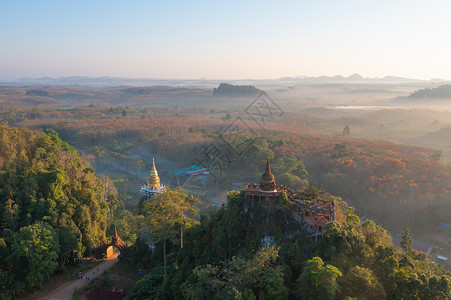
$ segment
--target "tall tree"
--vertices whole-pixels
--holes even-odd
[[[357,266],[352,267],[345,276],[341,278],[340,283],[343,289],[342,296],[350,296],[355,297],[358,299],[386,299],[386,294],[384,288],[377,278],[370,269],[363,267]]]
[[[164,272],[164,278],[167,279],[167,259],[166,255],[167,249],[166,244],[168,239],[174,240],[179,228],[183,228],[183,226],[188,226],[196,221],[188,216],[187,212],[192,212],[192,205],[195,201],[191,198],[181,189],[174,189],[167,188],[160,194],[155,197],[148,200],[143,204],[144,220],[143,226],[146,228],[149,233],[149,238],[154,242],[163,242]]]
[[[412,251],[412,239],[410,236],[409,231],[410,230],[406,229],[404,234],[401,238],[400,244],[402,248],[405,252],[408,252]]]
[[[224,262],[220,265],[207,265],[195,268],[193,272],[193,277],[182,286],[184,296],[188,299],[256,299],[258,295],[258,299],[287,299],[288,295],[288,290],[283,283],[283,268],[276,264],[279,253],[279,247],[273,245],[268,248],[262,248],[250,258],[245,258],[238,256],[234,256],[230,261]]]
[[[334,299],[335,295],[340,291],[340,287],[336,280],[343,275],[334,265],[324,265],[323,260],[319,257],[313,257],[312,259],[307,261],[304,269],[298,279],[299,289],[298,295],[300,299]]]
[[[168,193],[171,193],[170,198],[174,201],[178,203],[179,207],[180,221],[179,219],[180,233],[180,245],[183,249],[183,233],[185,229],[188,229],[195,225],[197,225],[200,223],[194,217],[197,215],[198,211],[194,205],[201,203],[200,199],[192,195],[188,195],[183,189],[178,189],[174,190],[168,190]]]
[[[60,249],[57,233],[55,231],[49,224],[40,222],[21,228],[15,237],[15,240],[12,246],[12,254],[14,262],[25,262],[27,270],[26,280],[31,287],[36,286],[37,284],[41,285],[41,282],[57,268],[58,264],[57,260]]]

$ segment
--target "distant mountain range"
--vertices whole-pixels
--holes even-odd
[[[382,82],[397,83],[420,82],[447,82],[443,79],[435,78],[428,80],[413,79],[401,77],[393,76],[386,76],[382,78],[363,78],[359,73],[355,73],[347,77],[341,75],[331,76],[307,77],[303,76],[297,77],[285,77],[280,79],[285,80],[299,80],[305,82],[357,82],[361,81],[362,82]]]
[[[136,86],[134,87],[143,86],[186,86],[193,85],[197,86],[202,85],[203,80],[177,80],[169,79],[147,78],[132,78],[110,77],[96,77],[74,76],[69,76],[67,77],[50,77],[30,78],[26,77],[7,81],[0,81],[0,86],[68,86],[91,87],[105,87]],[[215,85],[219,84],[218,81]]]
[[[446,80],[436,78],[429,80],[423,80],[392,76],[388,76],[381,78],[363,78],[360,74],[356,73],[346,77],[341,75],[331,76],[308,77],[304,76],[292,77],[285,77],[277,79],[257,80],[252,79],[242,80],[219,80],[197,79],[171,79],[149,78],[132,78],[110,77],[90,77],[80,76],[56,77],[50,77],[30,78],[26,77],[13,80],[6,80],[0,81],[0,86],[69,86],[92,87],[107,87],[130,86],[153,86],[157,85],[168,86],[185,86],[206,87],[211,88],[216,87],[222,82],[226,81],[232,84],[245,85],[257,85],[263,83],[275,83],[279,82],[302,83],[320,83],[325,82],[330,83],[375,82],[387,83],[434,82],[446,82]]]

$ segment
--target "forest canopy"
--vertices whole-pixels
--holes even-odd
[[[109,222],[107,218],[109,211],[108,199],[103,182],[94,174],[94,170],[89,163],[81,159],[76,150],[60,139],[55,131],[49,129],[44,132],[33,131],[25,128],[9,128],[5,125],[0,125],[0,253],[0,269],[2,276],[0,281],[17,282],[25,281],[29,287],[37,286],[55,270],[63,268],[65,264],[74,263],[101,243],[106,240],[105,232]]]
[[[294,219],[289,207],[278,201],[271,211],[266,201],[253,201],[245,198],[243,192],[232,191],[227,194],[227,204],[217,211],[201,217],[200,224],[186,231],[185,245],[181,249],[174,243],[168,256],[168,278],[164,280],[162,264],[162,244],[158,243],[152,255],[154,266],[147,275],[137,282],[129,297],[133,299],[449,299],[451,291],[451,276],[441,266],[430,262],[424,253],[419,253],[412,249],[410,236],[407,230],[402,239],[402,250],[392,244],[391,238],[386,230],[371,221],[362,222],[340,198],[317,193],[316,189],[303,189],[304,195],[316,195],[327,201],[334,201],[342,217],[326,225],[324,236],[316,242],[306,236],[304,227]]]

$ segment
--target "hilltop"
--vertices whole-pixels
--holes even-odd
[[[170,254],[168,280],[163,279],[161,256],[161,245],[157,245],[152,254],[154,266],[144,278],[137,282],[129,297],[136,299],[348,299],[352,297],[359,299],[404,299],[408,297],[415,299],[448,299],[451,289],[451,276],[438,265],[431,263],[424,254],[417,252],[411,248],[411,239],[407,230],[402,238],[402,250],[394,246],[386,230],[370,221],[363,222],[338,198],[329,195],[322,190],[304,189],[297,194],[302,198],[308,195],[308,199],[322,199],[337,206],[337,220],[326,224],[325,236],[317,242],[306,237],[306,229],[295,219],[290,211],[290,204],[283,193],[278,198],[271,200],[252,200],[245,197],[244,192],[232,191],[227,194],[227,203],[217,211],[202,217],[199,224],[185,232],[184,247],[180,248],[174,243]]]
[[[0,283],[1,287],[0,294],[1,299],[9,299],[6,293],[13,292],[17,295],[24,291],[25,286],[30,289],[38,287],[54,272],[64,270],[67,265],[74,264],[93,252],[101,243],[106,241],[106,231],[112,220],[113,204],[116,200],[115,192],[105,188],[104,182],[94,174],[94,170],[88,162],[80,158],[75,149],[60,139],[55,131],[49,129],[44,132],[38,132],[23,128],[10,128],[0,123],[0,254]]]
[[[415,91],[405,98],[408,99],[438,99],[451,98],[451,86],[450,84],[446,84],[440,86],[436,88],[426,88],[418,90]]]
[[[234,85],[226,83],[221,83],[218,87],[213,90],[213,95],[219,97],[255,97],[261,93],[262,91],[258,89],[253,86],[247,85]]]

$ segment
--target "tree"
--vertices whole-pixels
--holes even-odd
[[[255,170],[260,170],[260,169],[259,165],[269,157],[271,160],[274,156],[274,154],[272,150],[268,149],[266,145],[261,146],[255,143],[253,143],[241,158],[242,160],[243,165],[255,168]]]
[[[195,221],[190,218],[186,212],[193,212],[191,206],[195,201],[188,197],[184,191],[180,189],[174,189],[166,188],[162,193],[148,200],[143,204],[144,218],[144,224],[143,224],[149,233],[149,238],[154,242],[163,242],[164,272],[164,277],[166,281],[167,275],[166,243],[168,239],[175,239],[175,235],[179,228],[193,224]]]
[[[441,159],[442,155],[442,151],[440,150],[436,151],[430,156],[430,158],[431,160],[437,162]]]
[[[3,211],[1,221],[2,219],[0,226],[4,228],[8,228],[12,230],[15,230],[19,219],[18,211],[19,213],[19,206],[12,199],[8,199],[5,203]]]
[[[122,210],[114,217],[113,224],[117,229],[118,234],[125,243],[129,244],[133,244],[137,238],[136,231],[137,233],[136,222],[136,218],[133,213],[127,210]]]
[[[189,299],[258,299],[287,299],[288,295],[288,290],[283,283],[283,276],[282,267],[276,265],[279,251],[279,247],[273,245],[268,248],[263,248],[254,255],[248,259],[238,256],[234,256],[231,260],[220,265],[208,265],[196,268],[193,272],[194,276],[183,284],[182,289],[185,297]]]
[[[17,296],[25,292],[25,287],[23,283],[23,282],[16,280],[17,279],[10,273],[4,273],[0,272],[0,299],[5,300],[9,300],[16,299],[16,295]]]
[[[449,299],[451,296],[451,281],[449,277],[448,276],[444,276],[436,277],[438,276],[434,276],[430,278],[429,278],[428,282],[427,287],[424,292],[428,292],[430,293],[425,293],[424,296],[430,299]]]
[[[225,116],[224,115],[223,120],[227,121],[231,121],[232,119],[232,117],[230,113],[228,111]]]
[[[294,157],[284,156],[285,157],[280,157],[276,160],[277,161],[271,165],[272,169],[276,175],[280,175],[277,177],[279,178],[281,174],[288,173],[290,173],[300,178],[305,178],[308,174],[302,161]]]
[[[361,230],[365,237],[365,242],[373,249],[380,245],[387,247],[391,245],[392,244],[392,240],[385,229],[375,224],[373,221],[370,220],[363,223],[362,226]]]
[[[163,280],[163,276],[162,272],[161,267],[155,267],[146,275],[140,280],[136,283],[132,290],[127,296],[128,298],[133,299],[161,299],[159,293],[161,293]]]
[[[125,210],[126,203],[131,199],[131,196],[126,194],[120,194],[117,198],[117,208],[116,213],[119,209],[120,208],[121,210]]]
[[[180,219],[179,223],[180,227],[180,244],[183,249],[183,233],[185,229],[188,229],[195,225],[198,225],[199,223],[194,217],[197,215],[198,211],[193,205],[201,203],[200,199],[192,195],[188,195],[183,189],[177,189],[175,190],[168,190],[168,193],[171,193],[171,197],[172,201],[178,203],[180,209],[179,214],[180,212]]]
[[[410,267],[402,267],[404,268],[399,268],[392,273],[388,277],[390,285],[389,292],[389,298],[394,299],[426,299],[421,297],[423,287],[415,271]]]
[[[345,276],[340,279],[340,283],[343,288],[342,295],[355,297],[358,299],[385,299],[386,295],[385,291],[382,285],[377,278],[370,269],[364,267],[356,266],[351,268]]]
[[[343,132],[343,136],[350,136],[351,134],[350,128],[349,125],[346,125],[344,128]]]
[[[336,280],[343,275],[337,268],[331,265],[324,265],[323,260],[319,257],[315,257],[307,261],[302,272],[297,281],[299,286],[298,295],[299,299],[334,299],[335,295],[340,291],[340,287]]]
[[[40,222],[21,228],[15,237],[15,240],[12,246],[12,255],[15,262],[20,261],[25,262],[28,272],[25,279],[31,287],[37,286],[38,282],[40,287],[43,279],[51,274],[57,268],[58,264],[57,260],[60,250],[57,233],[55,231],[49,224]]]
[[[58,240],[60,247],[60,251],[58,259],[59,264],[58,268],[62,269],[65,263],[74,263],[78,260],[82,258],[82,256],[84,249],[81,242],[81,233],[72,221],[73,226],[66,228],[55,228],[58,235],[59,240]]]
[[[289,173],[285,173],[277,177],[278,182],[282,185],[284,185],[297,190],[298,189],[309,186],[308,185],[308,181],[302,179],[295,175]]]
[[[378,246],[374,252],[375,263],[373,269],[376,274],[382,281],[385,286],[388,282],[388,275],[392,273],[395,270],[399,268],[399,263],[397,257],[393,248],[391,247]]]
[[[285,191],[282,191],[278,196],[278,205],[280,209],[289,209],[291,208],[293,203],[290,201]]]
[[[138,179],[141,179],[141,170],[144,168],[145,164],[144,160],[140,158],[136,158],[134,161],[136,166],[137,171],[137,175]]]
[[[412,239],[409,234],[409,230],[407,229],[406,229],[404,234],[401,238],[400,244],[402,248],[405,252],[409,252],[412,251]]]

